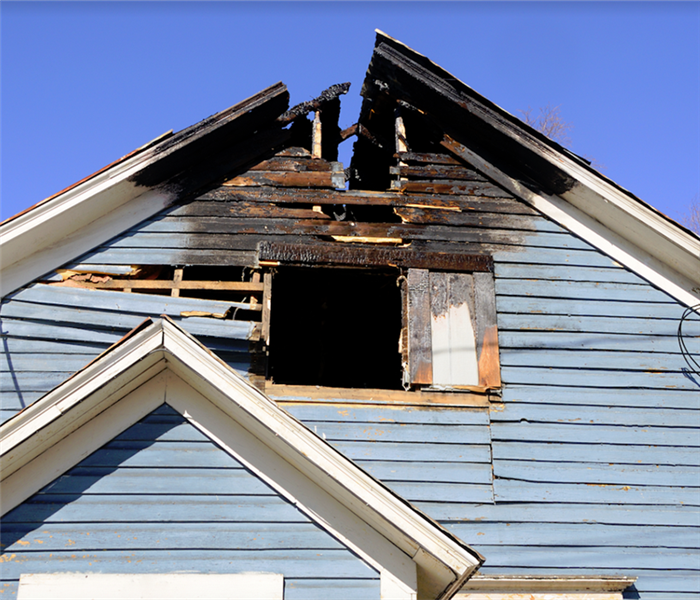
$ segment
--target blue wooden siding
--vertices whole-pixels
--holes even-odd
[[[700,387],[681,356],[676,334],[684,306],[544,217],[508,215],[501,227],[496,213],[486,215],[482,226],[396,225],[396,235],[408,240],[444,240],[445,248],[477,249],[494,255],[503,397],[488,410],[460,408],[432,409],[350,405],[340,396],[321,404],[284,403],[288,410],[371,473],[486,556],[485,573],[622,575],[639,576],[635,592],[644,600],[688,600],[700,596],[700,472]],[[0,398],[5,419],[65,379],[146,316],[179,315],[180,307],[155,305],[174,300],[160,296],[152,305],[128,305],[123,292],[66,291],[34,285],[17,293],[0,307],[4,337]],[[211,219],[195,230],[195,219],[182,217],[175,208],[78,259],[83,263],[123,266],[134,264],[251,264],[259,237],[235,233],[245,220]],[[99,520],[104,512],[118,511],[127,529],[142,519],[143,511],[172,519],[171,508],[160,506],[159,495],[139,494],[136,505],[128,490],[138,489],[139,479],[113,476],[114,486],[99,494],[81,494],[80,510],[61,503],[64,520]],[[201,510],[214,522],[234,520],[244,509],[258,512],[264,522],[287,523],[287,513],[263,501],[250,504],[247,496],[237,497],[235,504],[207,495],[187,496],[188,482],[206,480],[207,470],[192,452],[186,477],[173,478],[172,502],[192,509],[177,513],[184,524]],[[248,367],[246,333],[238,328],[230,337],[206,336],[193,319],[181,319],[182,324],[244,373]],[[302,239],[281,220],[270,220],[266,236],[286,241]],[[152,446],[130,456],[133,448],[116,441],[111,450],[115,460],[146,460]],[[225,564],[220,552],[205,550],[187,555],[196,564]],[[700,335],[698,320],[686,328],[691,335]],[[687,341],[695,353],[699,351],[697,338]],[[148,466],[133,464],[144,475]]]
[[[122,572],[159,573],[177,571],[220,573],[259,571],[282,573],[285,578],[285,600],[379,599],[379,574],[246,469],[166,405],[153,412],[4,517],[1,535],[3,548],[0,588],[4,591],[3,598],[14,598],[20,574],[59,571],[117,573]]]

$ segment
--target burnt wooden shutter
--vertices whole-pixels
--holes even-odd
[[[405,284],[404,319],[405,334],[404,381],[407,385],[464,388],[478,387],[493,388],[501,385],[493,275],[488,272],[465,273],[431,272],[426,269],[409,269]]]

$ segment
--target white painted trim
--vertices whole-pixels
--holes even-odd
[[[628,228],[624,233],[626,237],[617,232],[624,226],[629,228],[630,223],[617,217],[606,218],[598,204],[608,202],[604,197],[593,198],[579,185],[561,197],[534,192],[516,180],[510,177],[469,149],[451,139],[448,148],[509,191],[615,260],[663,290],[677,300],[689,306],[700,303],[700,243],[677,228],[664,227],[664,231],[670,235],[669,229],[676,229],[675,243],[683,241],[683,245],[676,245],[673,253],[668,249],[665,262],[656,257],[658,246],[654,239],[660,234],[651,231],[651,221],[647,222],[644,229],[635,230],[635,236]],[[586,204],[587,212],[582,211],[576,204]],[[615,228],[610,227],[615,222],[620,223]],[[646,250],[652,246],[655,254]],[[576,203],[571,201],[576,196]]]
[[[164,403],[164,373],[154,376],[151,372],[151,379],[82,425],[48,447],[40,454],[32,453],[33,459],[23,464],[21,468],[6,476],[3,472],[2,491],[0,498],[0,513],[4,515],[57,478],[132,425]]]
[[[168,376],[167,401],[209,436],[253,468],[264,458],[267,462],[255,472],[290,498],[305,498],[297,505],[381,570],[387,571],[408,590],[416,591],[416,577],[419,596],[427,598],[449,598],[482,562],[481,557],[368,474],[270,400],[183,330],[163,318],[116,345],[54,391],[0,427],[0,445],[2,449],[3,511],[9,510],[112,437],[116,428],[125,428],[138,420],[134,412],[119,413],[122,406],[131,406],[132,399],[148,392],[154,404],[144,401],[138,405],[148,412],[164,400],[143,379],[157,375],[152,385]],[[243,440],[256,452],[246,456]]]
[[[380,587],[380,600],[417,600],[417,584],[412,587],[407,586],[401,581],[392,576],[388,571],[381,572]]]
[[[282,574],[266,573],[213,574],[174,573],[162,574],[116,574],[94,573],[49,573],[45,574],[23,574],[20,579],[16,600],[112,600],[116,599],[139,600],[283,600],[284,580]]]
[[[42,210],[42,205],[26,213],[28,222],[21,216],[6,225],[0,237],[0,255],[2,274],[0,281],[0,297],[4,297],[30,282],[73,260],[85,252],[102,244],[169,206],[176,199],[175,195],[156,190],[145,190],[125,181],[100,193],[89,189],[70,202],[63,202],[54,208],[53,201],[47,203],[52,209]],[[64,195],[72,196],[73,189]]]
[[[170,322],[163,321],[166,347],[176,362],[167,357],[172,370],[254,434],[265,439],[268,444],[299,469],[369,522],[390,540],[411,556],[415,556],[418,548],[428,547],[430,553],[455,573],[476,569],[480,561],[473,555],[464,552],[442,529],[435,528],[433,523],[425,518],[415,519],[416,514],[407,503],[360,469],[321,438],[311,433],[307,428],[229,368],[220,360],[211,360],[211,353],[199,344],[183,344],[186,338],[193,339]]]
[[[416,590],[416,566],[410,558],[336,499],[286,460],[287,456],[279,454],[233,419],[203,395],[191,387],[174,373],[170,372],[167,380],[166,403],[185,417],[188,421],[272,488],[381,573],[382,577],[389,576],[402,585],[404,589]]]

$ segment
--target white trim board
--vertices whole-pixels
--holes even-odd
[[[443,146],[498,183],[511,193],[643,278],[652,283],[677,300],[688,306],[700,304],[700,242],[676,226],[674,243],[679,242],[674,253],[667,246],[664,261],[650,252],[649,248],[658,249],[654,242],[661,234],[653,232],[648,224],[652,222],[665,223],[664,232],[669,229],[664,219],[655,215],[651,209],[645,209],[656,217],[656,221],[649,221],[643,226],[633,227],[635,221],[621,218],[619,206],[604,213],[602,208],[611,206],[609,201],[580,184],[560,197],[535,192],[501,171],[472,150],[445,135]],[[615,228],[611,223],[620,223]],[[579,207],[586,206],[586,212]],[[577,202],[571,201],[576,196]]]
[[[116,599],[133,600],[283,600],[283,578],[282,574],[266,573],[211,574],[174,573],[162,574],[115,574],[93,573],[48,573],[44,574],[23,574],[20,579],[16,600],[112,600]]]
[[[247,382],[183,330],[164,318],[126,337],[76,375],[0,427],[0,477],[3,488],[2,515],[7,512],[161,404],[169,404],[311,518],[382,573],[382,589],[386,598],[411,600],[416,597],[450,599],[484,560],[475,552],[365,472]]]

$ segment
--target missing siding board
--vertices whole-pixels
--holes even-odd
[[[96,273],[66,271],[64,280],[56,282],[44,282],[51,286],[81,288],[148,295],[177,297],[183,300],[191,300],[191,310],[182,311],[181,317],[205,317],[221,319],[260,322],[262,317],[262,300],[265,287],[258,272],[245,268],[193,267],[149,266],[145,267],[135,267],[121,274],[103,275]],[[198,304],[198,300],[210,300],[231,304],[226,312],[213,312],[202,310]]]

